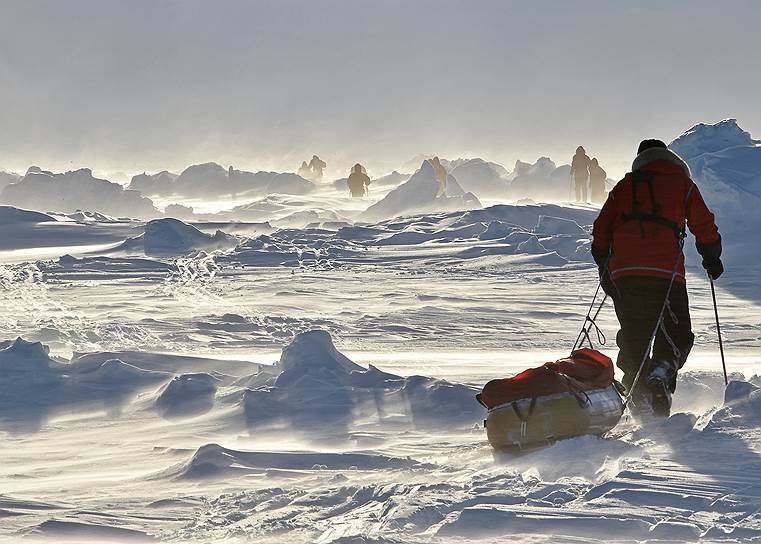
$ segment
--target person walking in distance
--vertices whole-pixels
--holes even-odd
[[[313,156],[308,165],[309,169],[311,170],[312,180],[318,182],[322,180],[323,174],[324,169],[327,167],[327,163],[319,158],[317,155],[313,155]]]
[[[350,193],[353,198],[360,198],[366,196],[367,194],[368,187],[371,181],[364,168],[361,164],[357,163],[353,167],[347,182]]]
[[[592,158],[589,167],[589,179],[590,201],[595,204],[603,204],[607,198],[606,183],[607,173],[599,164],[597,158]]]
[[[435,156],[429,161],[433,168],[436,178],[439,183],[439,189],[436,196],[437,198],[446,195],[447,178],[448,176],[447,172],[443,165],[442,165],[438,156]]]
[[[572,159],[571,168],[571,175],[574,181],[576,197],[576,202],[587,203],[587,186],[589,178],[589,173],[590,159],[586,154],[585,149],[580,145]]]

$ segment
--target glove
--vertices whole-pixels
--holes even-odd
[[[601,286],[603,290],[611,299],[615,299],[618,291],[612,279],[611,275],[607,269],[601,268],[599,270]]]
[[[603,248],[592,245],[591,250],[591,254],[600,271],[602,271],[607,264],[610,251],[610,247],[605,247]]]
[[[696,243],[696,249],[703,259],[703,265],[707,270],[706,263],[709,262],[713,262],[718,261],[722,253],[722,241],[720,236],[716,241],[706,244]]]
[[[724,273],[724,268],[721,260],[717,258],[712,260],[703,260],[702,265],[707,272],[709,276],[712,280],[716,280]]]

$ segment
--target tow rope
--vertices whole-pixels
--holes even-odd
[[[598,342],[601,346],[605,345],[607,340],[604,334],[596,322],[596,320],[600,313],[608,298],[608,294],[603,291],[604,295],[592,317],[592,310],[594,309],[596,301],[602,287],[602,275],[601,275],[591,303],[589,307],[582,326],[572,348],[571,353],[577,349],[581,348],[586,340],[591,348],[595,349],[589,332],[594,328]],[[603,269],[603,274],[608,273],[608,263],[610,256],[607,257]]]
[[[678,238],[678,244],[679,250],[674,267],[671,274],[671,277],[659,315],[637,372],[623,403],[625,408],[631,399],[640,379],[646,363],[651,354],[658,331],[663,327],[663,332],[671,345],[675,348],[673,342],[667,334],[663,325],[663,321],[666,309],[670,308],[669,303],[670,296],[679,266],[684,257],[683,247],[686,235],[683,235]]]
[[[666,310],[673,316],[669,300],[679,266],[684,257],[684,241],[687,234],[683,232],[677,237],[678,253],[677,258],[671,273],[671,277],[660,312],[636,375],[623,402],[624,408],[628,405],[640,379],[646,363],[651,354],[658,331],[661,330],[667,340],[677,355],[678,349],[668,334],[663,323]],[[597,299],[602,288],[602,274],[608,273],[608,262],[611,256],[608,256],[603,267],[603,271],[585,317],[582,327],[573,345],[571,352],[582,347],[585,340],[593,350],[594,347],[590,334],[594,329],[598,342],[601,346],[606,344],[606,337],[596,322],[597,317],[608,299],[608,294],[604,293],[603,297],[592,316]]]

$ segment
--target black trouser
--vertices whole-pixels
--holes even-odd
[[[627,389],[631,386],[646,352],[664,302],[670,281],[666,279],[642,276],[630,276],[616,279],[612,295],[621,329],[616,336],[619,349],[617,365],[625,373],[623,382]],[[652,357],[646,361],[639,383],[644,383],[651,370],[660,362],[666,361],[670,362],[679,370],[684,364],[694,342],[694,335],[691,329],[691,323],[686,285],[678,281],[674,281],[669,298],[669,304],[664,312],[663,324],[667,334],[661,328],[656,335]],[[669,386],[673,394],[676,386],[676,372]]]

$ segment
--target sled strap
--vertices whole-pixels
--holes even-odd
[[[527,433],[527,425],[528,419],[532,416],[535,409],[537,399],[535,397],[531,399],[528,410],[528,414],[524,415],[520,409],[516,400],[510,403],[516,415],[521,422],[521,437],[525,437]]]
[[[557,376],[562,380],[569,393],[575,397],[580,408],[586,408],[591,402],[591,400],[586,392],[575,385],[572,379],[564,373],[556,372]]]
[[[601,345],[605,345],[605,338],[595,321],[606,302],[608,297],[607,293],[603,292],[603,297],[592,317],[592,315],[598,296],[602,288],[602,276],[599,281],[585,318],[582,328],[579,332],[571,350],[571,355],[578,348],[582,347],[585,339],[589,342],[591,348],[594,348],[591,341],[589,333],[591,327],[587,325],[591,322],[597,330],[598,334],[598,339]],[[610,254],[605,261],[604,269],[607,270]]]
[[[594,329],[597,339],[599,345],[604,346],[607,342],[606,336],[597,324],[595,320],[602,306],[601,305],[594,317],[587,316],[585,320],[586,322],[584,327],[582,330],[584,338],[592,349],[594,349],[594,345],[590,336],[590,332]],[[583,339],[579,346],[582,347],[584,343]]]

